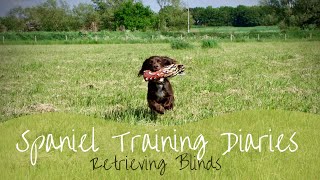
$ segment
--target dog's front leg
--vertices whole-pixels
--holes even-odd
[[[164,114],[165,109],[162,105],[158,103],[154,100],[148,100],[148,103],[151,110],[155,111],[160,114]]]
[[[174,96],[168,96],[165,103],[164,104],[164,108],[167,110],[169,110],[173,109],[174,103]]]

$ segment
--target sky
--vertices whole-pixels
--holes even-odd
[[[259,2],[259,0],[182,0],[185,4],[189,3],[189,7],[205,7],[210,6],[214,7],[227,6],[232,6],[234,7],[240,5],[244,5],[248,6],[257,5]],[[25,7],[36,5],[40,3],[46,1],[44,0],[0,0],[0,16],[5,16],[10,9],[20,6]],[[150,7],[153,11],[159,11],[160,8],[156,2],[156,0],[142,0],[143,4]],[[91,3],[91,0],[67,0],[68,4],[72,7],[80,3]]]

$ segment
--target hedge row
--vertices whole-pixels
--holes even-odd
[[[4,42],[9,41],[63,41],[84,42],[89,41],[96,42],[101,41],[118,43],[125,42],[150,43],[163,42],[168,42],[174,39],[178,38],[190,40],[199,39],[213,38],[220,39],[230,39],[231,37],[236,40],[243,39],[254,39],[258,38],[265,39],[307,39],[320,40],[320,31],[316,30],[312,31],[298,30],[282,32],[264,32],[254,31],[238,33],[204,32],[193,32],[189,33],[183,32],[138,32],[140,31],[132,32],[105,31],[97,32],[8,32],[0,33],[0,37]]]

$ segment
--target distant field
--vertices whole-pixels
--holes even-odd
[[[315,41],[305,42],[271,42],[219,43],[220,48],[212,49],[201,49],[199,44],[194,44],[196,48],[185,50],[172,50],[169,44],[138,44],[86,45],[2,45],[0,49],[0,105],[1,121],[27,114],[49,111],[70,112],[135,124],[157,123],[164,124],[181,124],[221,114],[243,110],[258,109],[280,109],[320,114],[320,49],[320,42]],[[176,103],[175,109],[154,121],[148,110],[146,101],[147,83],[140,77],[136,76],[144,59],[152,55],[166,55],[176,59],[186,66],[186,75],[173,78],[172,83],[175,91]]]
[[[280,32],[280,30],[278,26],[265,26],[247,27],[232,27],[228,26],[214,27],[208,27],[196,26],[191,28],[191,32],[209,32],[226,33],[247,33],[251,31],[268,32]]]

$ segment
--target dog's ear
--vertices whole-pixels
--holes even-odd
[[[165,56],[161,58],[165,61],[164,62],[165,66],[173,64],[176,64],[177,62],[177,61],[171,58]]]
[[[149,64],[149,59],[146,59],[143,64],[138,74],[138,76],[139,76],[143,75],[144,71],[150,69]]]

